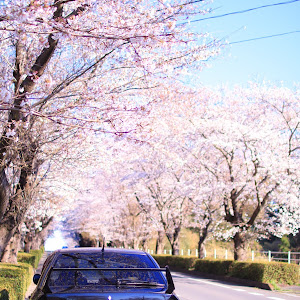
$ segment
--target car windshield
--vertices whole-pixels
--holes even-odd
[[[108,288],[113,289],[143,288],[161,290],[166,288],[166,282],[162,273],[154,270],[145,270],[145,268],[158,268],[146,254],[132,254],[113,252],[98,253],[70,253],[60,254],[57,258],[48,278],[48,288],[53,292],[68,290],[73,288],[82,289],[101,289]]]

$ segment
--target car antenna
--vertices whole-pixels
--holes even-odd
[[[103,237],[103,242],[102,251],[104,254],[105,241],[105,237]]]

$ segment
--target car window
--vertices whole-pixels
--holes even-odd
[[[61,254],[58,256],[54,265],[55,268],[69,267],[70,268],[82,268],[89,267],[107,268],[111,267],[122,268],[130,268],[134,267],[141,268],[152,268],[156,267],[150,258],[145,254],[124,254],[111,252],[103,253],[83,253]]]
[[[144,288],[159,289],[166,288],[166,282],[161,272],[145,270],[125,270],[129,268],[158,268],[146,254],[129,254],[110,252],[103,253],[80,253],[60,254],[57,258],[48,279],[48,288],[79,286],[93,286],[94,288],[107,286],[119,288],[130,288],[134,286],[136,288]],[[116,270],[100,270],[104,268],[116,268]],[[75,270],[79,268],[81,270]]]

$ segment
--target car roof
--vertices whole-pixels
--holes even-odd
[[[61,254],[68,253],[102,253],[102,251],[104,251],[104,253],[112,253],[129,254],[144,255],[148,255],[145,251],[132,249],[114,248],[110,248],[108,247],[103,250],[102,249],[101,247],[79,247],[75,248],[66,248],[60,249],[53,251],[56,253],[63,253]]]

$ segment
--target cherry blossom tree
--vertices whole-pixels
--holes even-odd
[[[170,129],[175,122],[180,131],[176,133],[176,138],[166,152],[170,156],[175,152],[184,159],[183,170],[188,166],[193,166],[194,170],[189,173],[189,178],[197,179],[196,195],[201,195],[198,199],[192,194],[188,195],[198,202],[198,208],[205,206],[207,210],[201,210],[199,217],[202,218],[200,228],[203,234],[200,240],[206,235],[206,225],[210,224],[208,216],[217,207],[222,208],[225,221],[230,225],[227,235],[233,238],[235,246],[235,259],[244,260],[246,255],[247,243],[251,238],[264,235],[276,230],[278,234],[294,232],[298,231],[297,218],[299,214],[299,173],[298,169],[299,161],[299,120],[298,93],[284,88],[261,88],[253,86],[249,89],[237,89],[233,91],[212,92],[204,90],[188,99],[180,96],[180,100],[173,94],[174,106],[164,110],[160,115],[161,121],[157,122],[161,139],[166,140],[166,135],[162,132],[176,132]],[[277,224],[281,224],[281,231],[274,226],[274,219],[276,215]],[[274,211],[272,219],[269,211]],[[178,161],[178,156],[173,158]]]
[[[165,76],[169,74],[175,75],[177,71],[195,63],[195,67],[201,67],[206,59],[218,53],[215,41],[204,34],[196,34],[188,30],[186,20],[191,16],[208,12],[202,1],[172,1],[167,3],[161,2],[134,1],[129,4],[122,1],[116,1],[104,4],[94,0],[61,1],[57,0],[48,1],[8,0],[1,5],[0,12],[1,42],[1,85],[2,134],[0,140],[1,179],[0,184],[0,255],[17,227],[22,221],[31,201],[29,194],[33,179],[42,163],[37,156],[41,148],[41,134],[49,135],[49,124],[54,123],[58,130],[67,126],[74,128],[88,127],[99,132],[127,132],[132,129],[126,122],[131,114],[143,114],[148,100],[136,97],[136,90],[153,87]],[[15,173],[13,179],[7,177],[9,173]]]
[[[185,224],[194,229],[199,233],[199,238],[198,249],[199,257],[203,257],[205,249],[205,242],[209,234],[222,217],[222,185],[220,185],[211,165],[218,168],[218,161],[211,160],[209,148],[195,133],[200,130],[195,123],[195,120],[205,118],[208,106],[207,107],[208,100],[214,96],[211,90],[202,88],[198,90],[184,87],[177,83],[176,87],[167,88],[159,94],[160,98],[168,98],[172,99],[172,105],[164,106],[165,101],[159,104],[159,109],[152,111],[150,115],[151,123],[151,127],[155,133],[149,142],[154,144],[159,143],[164,145],[158,148],[166,157],[166,162],[169,158],[173,163],[168,163],[171,167],[169,171],[172,172],[172,164],[176,165],[175,161],[180,162],[177,172],[184,174],[182,186],[183,185],[189,188]]]
[[[268,98],[269,103],[266,107],[266,100],[249,91],[235,91],[234,94],[228,94],[224,97],[219,97],[213,101],[210,112],[205,118],[196,120],[199,129],[197,134],[201,145],[206,144],[210,153],[210,158],[218,162],[218,167],[211,169],[220,183],[224,187],[223,200],[225,219],[232,226],[231,233],[234,241],[235,251],[235,259],[240,260],[246,259],[247,242],[254,232],[262,232],[272,227],[272,222],[266,214],[266,208],[279,206],[295,208],[299,202],[297,187],[293,189],[299,175],[295,165],[297,158],[289,155],[289,130],[278,129],[278,118],[269,104],[272,103],[272,98]],[[273,96],[279,91],[273,90]],[[284,228],[289,231],[294,228]]]
[[[183,154],[177,141],[182,138],[172,134],[181,130],[176,123],[177,116],[170,116],[174,109],[179,109],[171,95],[176,95],[176,92],[163,88],[157,92],[157,99],[161,99],[163,103],[158,101],[144,122],[149,122],[147,126],[148,131],[141,133],[145,142],[132,145],[130,151],[125,151],[124,142],[120,142],[122,150],[118,152],[118,157],[116,165],[121,165],[118,167],[120,179],[131,191],[140,207],[143,211],[152,221],[157,231],[157,243],[156,250],[158,254],[162,253],[163,247],[163,237],[166,236],[171,246],[173,255],[179,253],[179,237],[181,229],[186,225],[190,208],[189,201],[190,203],[189,195],[192,189],[192,182],[184,168],[185,159],[179,155]],[[171,105],[167,107],[164,103],[166,97],[171,100]],[[178,99],[181,97],[177,94]]]
[[[181,230],[185,224],[186,218],[185,218],[188,212],[188,188],[184,185],[186,182],[183,171],[179,173],[171,168],[167,169],[167,161],[160,160],[156,157],[157,153],[150,153],[150,148],[148,151],[148,158],[141,159],[135,169],[136,175],[139,177],[131,179],[135,179],[135,184],[131,180],[130,185],[133,185],[134,194],[141,208],[153,221],[159,229],[157,230],[164,232],[171,246],[173,255],[179,254],[179,235]]]

